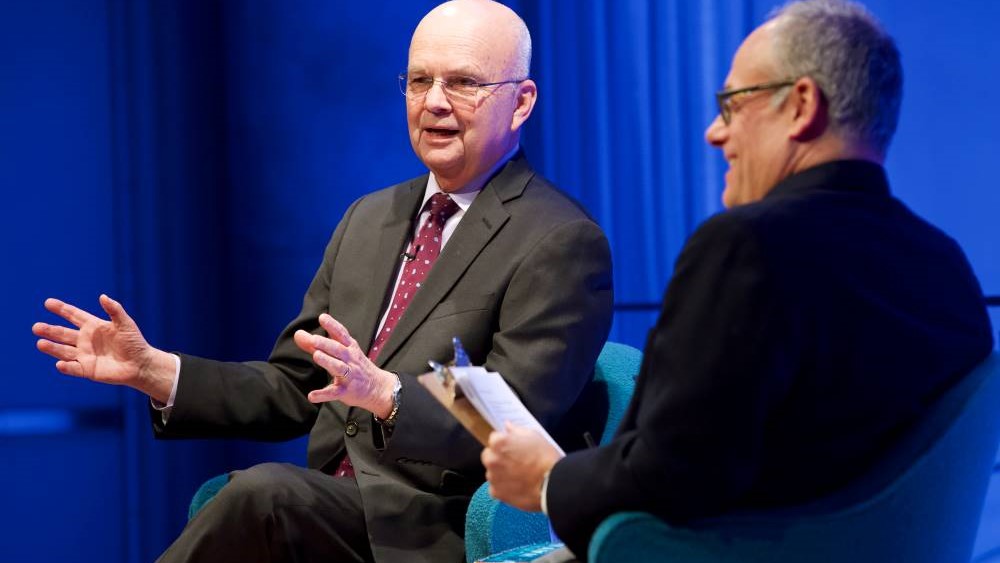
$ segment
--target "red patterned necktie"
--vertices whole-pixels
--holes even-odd
[[[440,253],[444,225],[447,220],[459,210],[459,206],[445,193],[435,193],[425,205],[424,209],[429,208],[430,212],[420,228],[410,247],[410,251],[404,255],[403,270],[384,323],[368,353],[368,357],[374,361],[413,298],[414,294],[418,291]]]
[[[410,246],[410,250],[404,256],[403,269],[384,323],[368,352],[368,357],[374,361],[408,306],[416,292],[420,287],[440,253],[444,226],[447,220],[459,210],[459,206],[445,193],[435,193],[421,209],[421,213],[429,208],[429,213]],[[338,477],[354,477],[354,469],[349,458],[346,454],[333,474]]]

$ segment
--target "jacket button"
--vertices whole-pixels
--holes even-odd
[[[346,434],[350,437],[354,437],[358,432],[359,428],[358,423],[353,420],[351,420],[346,423],[345,430]]]

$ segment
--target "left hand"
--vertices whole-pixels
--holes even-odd
[[[563,455],[539,434],[533,430],[507,423],[505,432],[494,431],[490,434],[488,445],[481,454],[481,460],[486,470],[486,479],[490,482],[489,492],[491,496],[521,510],[537,512],[541,510],[541,487],[545,475]]]
[[[388,417],[392,409],[392,393],[397,375],[379,368],[369,359],[343,325],[324,312],[319,317],[320,326],[327,331],[328,337],[317,335],[301,330],[294,333],[294,341],[303,351],[310,353],[314,362],[330,374],[332,382],[324,388],[312,391],[307,395],[310,401],[316,403],[337,400],[347,405],[365,408],[381,418]]]

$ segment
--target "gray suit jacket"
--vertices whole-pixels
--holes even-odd
[[[467,212],[377,360],[382,368],[399,373],[403,387],[398,421],[391,438],[385,438],[369,412],[334,402],[317,406],[306,401],[307,392],[327,385],[330,377],[295,346],[291,336],[298,328],[319,334],[318,315],[325,311],[343,323],[366,351],[395,280],[397,269],[426,185],[427,175],[362,197],[351,206],[333,234],[322,263],[305,296],[300,314],[282,332],[267,362],[223,363],[185,355],[169,426],[152,417],[157,437],[234,437],[271,440],[294,438],[310,430],[309,467],[329,470],[346,448],[356,471],[375,557],[379,561],[458,561],[462,560],[464,517],[470,495],[483,479],[479,444],[415,380],[432,359],[443,363],[452,357],[451,337],[460,337],[473,363],[501,373],[546,427],[555,428],[590,377],[597,356],[610,328],[613,301],[610,252],[603,232],[578,205],[538,175],[518,154],[489,181]]]

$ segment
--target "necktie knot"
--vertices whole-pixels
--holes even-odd
[[[448,194],[438,192],[432,195],[425,207],[429,207],[430,217],[433,222],[442,225],[453,215],[460,209],[458,205]]]

